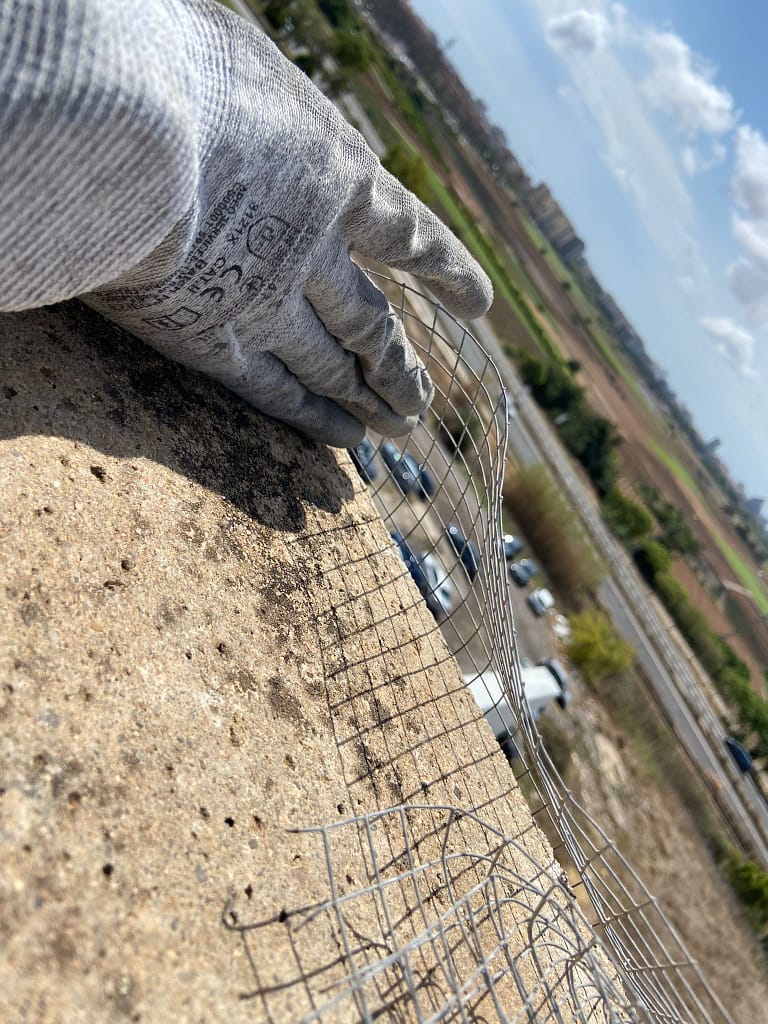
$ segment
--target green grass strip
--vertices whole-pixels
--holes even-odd
[[[717,531],[709,531],[712,538],[741,583],[751,594],[762,613],[768,615],[768,590],[755,574],[727,541]],[[654,451],[666,466],[677,476],[698,496],[704,500],[701,492],[686,469],[666,451],[654,442],[650,442]]]
[[[649,442],[655,453],[664,464],[696,495],[704,500],[700,489],[687,469],[667,451],[654,441]]]
[[[762,613],[768,615],[768,592],[757,576],[730,545],[720,536],[714,535],[713,539],[733,570],[740,582],[752,595],[756,604]]]

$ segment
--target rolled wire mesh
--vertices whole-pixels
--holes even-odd
[[[564,784],[543,745],[524,692],[506,562],[502,550],[502,488],[513,405],[498,368],[478,339],[427,295],[388,276],[374,274],[435,381],[435,400],[408,437],[393,444],[369,435],[375,450],[364,477],[375,508],[352,523],[332,516],[311,536],[312,564],[300,548],[317,628],[323,696],[347,790],[336,822],[296,832],[298,864],[321,864],[324,877],[302,907],[286,897],[282,911],[260,917],[250,904],[228,906],[224,920],[240,936],[254,976],[253,990],[241,993],[263,1020],[555,1022],[727,1022],[731,1020],[663,911],[614,842]],[[511,770],[467,692],[466,681],[492,671],[504,690],[494,705],[514,743]],[[436,575],[427,583],[412,579],[415,563],[423,567],[428,555]],[[455,530],[476,546],[479,566],[462,552]],[[302,893],[315,876],[298,866]],[[269,963],[256,951],[271,948]]]
[[[664,912],[609,835],[568,790],[543,745],[524,694],[506,565],[502,550],[502,494],[512,400],[492,358],[475,336],[436,302],[407,283],[374,272],[374,280],[385,291],[436,384],[434,404],[408,437],[399,441],[400,452],[408,452],[433,476],[433,494],[402,493],[381,458],[382,444],[375,438],[380,473],[368,486],[388,529],[396,530],[419,558],[429,554],[449,579],[454,595],[434,628],[439,629],[467,679],[491,670],[501,682],[507,699],[496,704],[499,715],[513,718],[508,727],[516,745],[515,774],[530,785],[532,809],[537,820],[547,819],[547,832],[559,836],[556,855],[571,868],[573,885],[582,901],[588,896],[589,924],[606,941],[638,1013],[652,1021],[727,1021],[731,1020]],[[447,537],[448,524],[455,524],[480,552],[482,571],[471,583]]]
[[[313,964],[314,1003],[299,1021],[337,1020],[350,1008],[358,1020],[434,1021],[587,1022],[631,1024],[639,1019],[575,900],[552,871],[533,859],[523,844],[468,813],[434,805],[396,807],[305,831],[321,845],[331,898],[286,914],[278,924],[289,930],[295,954],[273,990],[295,986],[306,980],[308,951],[313,947],[325,951]],[[254,931],[275,925],[271,920],[253,925],[233,923],[225,913],[225,922],[241,936],[246,949]],[[353,870],[370,884],[352,888],[339,884]],[[350,832],[357,838],[359,854],[351,865],[346,843]],[[265,988],[243,997],[265,997]]]

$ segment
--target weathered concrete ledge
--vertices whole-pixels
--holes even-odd
[[[328,897],[326,870],[315,839],[292,830],[407,801],[473,808],[508,834],[525,835],[531,855],[544,864],[552,857],[515,786],[512,774],[462,686],[460,674],[392,549],[389,537],[343,453],[333,453],[254,413],[226,391],[163,359],[76,303],[0,320],[0,1016],[13,1022],[198,1021],[294,1020],[307,1011],[314,997],[311,970],[337,953],[332,929],[298,965],[289,929],[256,930],[244,940],[221,921],[226,901],[237,901],[239,921],[279,920],[282,911]],[[336,1019],[358,1019],[353,1004]]]

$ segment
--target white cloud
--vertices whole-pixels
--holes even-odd
[[[598,12],[581,8],[550,18],[544,23],[548,40],[555,50],[565,53],[591,53],[603,46],[608,38],[609,24],[605,16]]]
[[[741,258],[729,267],[727,273],[727,281],[737,301],[744,307],[749,322],[758,328],[768,326],[768,270],[745,259]]]
[[[693,290],[703,285],[702,262],[694,241],[695,209],[674,146],[669,143],[653,120],[648,103],[637,86],[636,78],[626,71],[622,57],[615,46],[603,45],[595,47],[587,59],[571,51],[557,50],[566,61],[572,82],[561,95],[589,124],[596,137],[596,148],[620,189],[633,201],[641,221],[659,249],[673,264],[675,276],[685,274],[696,279]],[[562,24],[564,15],[546,19],[545,25]],[[608,15],[599,14],[606,23]]]
[[[690,137],[700,133],[720,135],[730,130],[736,121],[732,98],[728,92],[714,84],[715,68],[704,61],[676,34],[648,29],[643,34],[643,47],[654,64],[643,84],[643,90],[652,106],[669,114],[682,132]]]
[[[768,145],[760,132],[744,124],[736,131],[736,163],[732,187],[734,199],[737,204],[751,220],[768,222]]]
[[[768,144],[759,131],[747,126],[741,126],[736,133],[735,164],[731,187],[734,204],[732,216],[732,231],[744,254],[728,270],[728,282],[736,298],[744,307],[751,323],[761,327],[768,326]]]
[[[747,379],[754,379],[758,376],[753,364],[755,343],[752,335],[729,318],[725,317],[705,317],[700,320],[701,325],[716,341],[717,351],[728,360],[741,376]]]
[[[719,165],[724,161],[728,153],[727,147],[720,141],[714,140],[711,145],[709,154],[706,155],[692,145],[684,146],[681,152],[681,160],[685,171],[690,177]]]

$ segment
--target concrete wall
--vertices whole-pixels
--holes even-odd
[[[474,807],[508,835],[526,834],[529,851],[544,865],[553,860],[511,775],[344,453],[332,453],[259,416],[222,389],[164,360],[76,303],[0,320],[0,1018],[15,1022],[295,1020],[310,1007],[328,978],[344,971],[332,922],[299,949],[292,910],[329,897],[326,865],[315,838],[293,830],[408,801]],[[337,863],[343,887],[358,886],[359,845],[352,834]],[[345,1003],[333,1019],[359,1020],[359,1009]],[[232,926],[266,921],[275,927],[233,932]]]

